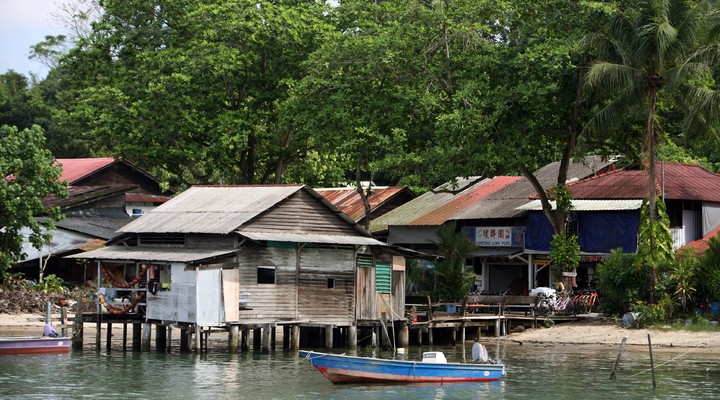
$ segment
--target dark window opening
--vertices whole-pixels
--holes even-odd
[[[335,288],[335,279],[333,278],[328,278],[327,281],[327,288],[331,289]]]
[[[275,267],[257,267],[257,284],[275,284],[276,282],[275,280],[276,276],[275,271],[276,273]]]

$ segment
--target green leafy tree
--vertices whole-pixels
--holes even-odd
[[[29,240],[37,249],[50,239],[47,231],[54,228],[53,222],[59,220],[62,215],[57,207],[48,208],[43,205],[43,198],[52,195],[61,197],[66,194],[65,184],[58,181],[61,174],[61,168],[54,165],[54,157],[46,148],[42,129],[38,126],[22,130],[4,124],[0,129],[0,174],[3,180],[0,186],[0,272],[4,276],[13,265],[24,257],[22,253],[23,236],[21,229],[30,228]]]
[[[60,69],[70,86],[66,106],[59,115],[76,133],[92,140],[95,153],[125,157],[179,186],[191,183],[257,183],[280,182],[287,166],[304,155],[306,138],[300,137],[278,125],[278,104],[286,97],[289,83],[301,77],[300,63],[319,46],[330,27],[325,21],[327,6],[320,2],[234,0],[219,2],[181,1],[177,0],[129,1],[103,1],[104,15],[93,27],[93,33],[80,40],[63,60]]]

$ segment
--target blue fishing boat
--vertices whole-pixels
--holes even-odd
[[[448,363],[442,352],[424,352],[422,362],[360,357],[300,350],[299,356],[306,359],[329,380],[334,383],[417,383],[434,382],[447,383],[451,382],[496,381],[504,377],[506,373],[504,365],[487,362],[487,353],[484,346],[480,349],[473,348],[473,354],[484,352],[486,362],[478,361],[471,363]]]

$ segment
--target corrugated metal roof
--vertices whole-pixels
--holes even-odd
[[[237,249],[223,249],[217,250],[195,249],[184,249],[172,248],[162,249],[156,248],[152,249],[144,248],[121,246],[112,246],[91,251],[68,256],[64,258],[103,260],[134,261],[159,262],[180,262],[191,263],[229,255],[237,252]]]
[[[68,197],[62,199],[52,195],[48,196],[42,200],[45,207],[53,207],[57,206],[65,209],[94,202],[111,197],[121,195],[127,191],[135,189],[137,185],[124,185],[122,186],[72,186],[68,188]]]
[[[370,232],[376,232],[386,230],[389,225],[407,225],[411,224],[413,220],[430,213],[447,202],[463,190],[470,186],[483,182],[489,181],[489,179],[475,176],[466,178],[460,178],[453,184],[446,183],[438,187],[431,191],[425,193],[403,205],[371,221]]]
[[[420,217],[410,223],[413,225],[441,225],[458,213],[507,186],[520,180],[523,177],[515,176],[499,176],[471,187],[467,190],[459,194],[430,213]]]
[[[522,215],[524,211],[517,210],[518,207],[528,202],[532,196],[536,195],[536,191],[530,182],[525,177],[501,189],[457,214],[450,219],[455,220],[490,219],[505,218],[514,218]],[[600,156],[590,156],[585,158],[580,162],[573,162],[568,166],[567,181],[573,181],[585,178],[605,169],[615,161],[604,161]],[[534,174],[543,188],[548,189],[557,183],[558,170],[560,166],[560,162],[554,162],[539,169]]]
[[[116,161],[114,158],[76,158],[74,159],[56,159],[56,163],[61,164],[63,170],[59,181],[66,181],[71,185],[75,182],[95,172],[112,164]]]
[[[720,202],[720,175],[708,171],[698,165],[667,162],[658,162],[656,168],[658,194],[663,193],[666,199],[681,200],[693,200],[715,202]],[[647,171],[639,169],[621,169],[569,184],[568,188],[575,199],[643,199],[647,192]]]
[[[642,204],[642,200],[632,199],[634,200],[583,200],[573,199],[572,202],[573,209],[576,211],[598,211],[621,210],[636,210],[641,208]],[[517,210],[528,211],[538,211],[542,210],[542,206],[540,200],[534,200],[517,208]],[[550,201],[551,204],[554,210],[556,207],[555,201]]]
[[[314,190],[319,193],[331,203],[355,221],[359,221],[365,216],[365,212],[361,197],[355,187],[344,187],[342,188],[318,188]],[[396,195],[404,191],[410,191],[404,186],[392,186],[390,187],[374,187],[369,200],[371,210],[375,210]]]
[[[316,234],[305,234],[266,232],[257,232],[237,231],[235,232],[252,240],[287,242],[304,243],[344,244],[353,245],[367,245],[386,246],[387,244],[372,238],[367,237],[355,236],[328,235]]]
[[[167,196],[156,195],[144,193],[125,193],[125,202],[144,202],[161,203],[165,203],[171,198]]]
[[[123,226],[133,219],[125,213],[125,217],[118,217],[86,216],[73,216],[67,217],[62,220],[55,223],[57,227],[82,233],[107,240],[115,236],[117,231]]]
[[[92,236],[80,233],[62,229],[57,229],[49,231],[42,229],[43,233],[50,233],[52,238],[50,243],[43,245],[40,250],[36,249],[29,241],[30,232],[30,228],[22,228],[20,232],[23,234],[24,239],[22,248],[22,252],[26,254],[26,258],[21,261],[37,260],[41,254],[44,257],[54,254],[59,254],[80,248],[95,239]]]
[[[250,185],[246,186],[194,186],[120,229],[123,233],[209,233],[228,234],[304,187],[303,185]]]

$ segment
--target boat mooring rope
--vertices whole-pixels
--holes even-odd
[[[667,361],[657,365],[655,368],[659,367],[674,361],[679,358],[699,348],[705,344],[701,344]],[[630,378],[652,371],[652,370],[653,369],[649,368],[629,376]]]

